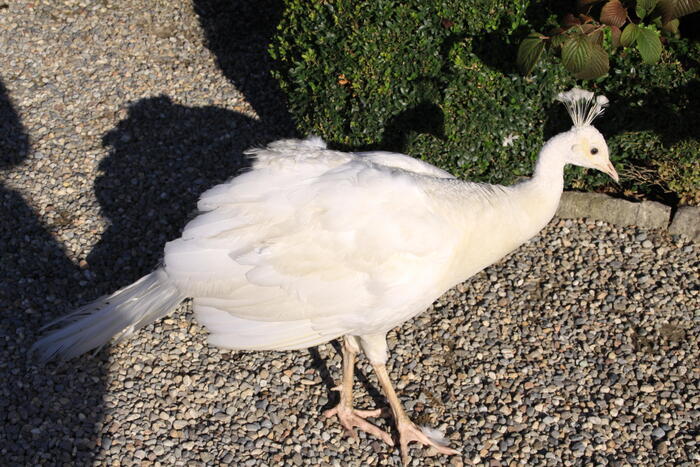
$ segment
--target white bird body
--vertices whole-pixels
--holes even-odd
[[[344,335],[366,336],[384,333],[421,312],[446,290],[503,257],[533,235],[553,216],[561,189],[529,183],[504,187],[464,182],[435,167],[404,155],[380,152],[352,154],[329,150],[319,139],[278,141],[267,148],[250,152],[255,158],[251,171],[202,194],[198,207],[202,213],[185,227],[181,238],[165,245],[164,270],[183,295],[193,297],[197,320],[208,328],[212,345],[235,349],[282,350],[310,347]]]
[[[533,178],[510,187],[460,181],[441,169],[405,155],[385,152],[348,153],[329,150],[319,138],[279,141],[248,153],[254,158],[251,170],[202,194],[198,205],[199,215],[186,226],[180,238],[165,245],[164,266],[122,290],[83,307],[62,320],[69,324],[40,339],[34,347],[45,360],[58,355],[69,358],[106,344],[113,336],[124,336],[171,312],[184,298],[192,298],[196,319],[208,329],[210,343],[223,348],[257,350],[283,350],[308,348],[345,335],[343,381],[340,404],[327,414],[338,416],[345,428],[359,427],[391,443],[389,435],[363,419],[370,413],[352,409],[352,372],[355,355],[361,347],[373,365],[395,415],[404,461],[410,440],[433,446],[443,453],[452,453],[433,432],[419,430],[405,415],[384,367],[387,357],[386,332],[427,309],[445,291],[497,261],[539,232],[555,214],[563,186],[563,168],[568,163],[600,169],[617,179],[602,135],[589,124],[608,101],[585,91],[574,90],[559,96],[567,105],[576,126],[548,141],[540,152]]]

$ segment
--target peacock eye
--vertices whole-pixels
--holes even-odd
[[[598,153],[598,149],[594,147],[590,151],[590,153],[594,155]]]

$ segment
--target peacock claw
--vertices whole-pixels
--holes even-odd
[[[379,438],[391,446],[395,445],[390,435],[365,419],[369,417],[375,417],[379,416],[383,413],[383,409],[365,410],[355,409],[341,402],[335,407],[324,412],[325,417],[329,418],[336,415],[347,433],[356,440],[359,439],[357,434],[354,429],[355,427]]]
[[[453,455],[461,454],[456,450],[448,447],[438,441],[434,440],[429,437],[417,426],[411,421],[407,419],[405,420],[397,420],[397,428],[400,445],[401,455],[403,465],[408,465],[409,460],[408,449],[408,444],[414,441],[433,448],[442,454]]]

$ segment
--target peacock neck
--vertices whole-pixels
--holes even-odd
[[[445,197],[439,197],[441,201],[435,209],[445,209],[446,218],[454,218],[458,229],[463,229],[464,235],[459,237],[460,241],[453,257],[453,266],[446,276],[445,285],[450,286],[465,279],[498,260],[524,243],[537,234],[552,218],[556,212],[563,188],[563,172],[565,155],[561,149],[569,147],[568,142],[561,138],[556,137],[545,144],[540,152],[533,177],[528,180],[509,187],[463,183],[463,197],[458,198],[454,204],[444,202]],[[451,186],[456,182],[450,180],[443,182]],[[468,208],[459,210],[460,202]],[[461,212],[462,216],[454,216],[454,212]]]
[[[563,173],[566,162],[564,153],[569,146],[568,134],[564,133],[556,136],[548,141],[540,151],[532,179],[515,186],[516,195],[514,197],[521,213],[526,216],[528,229],[527,235],[534,235],[550,221],[557,209],[563,189],[564,181]]]
[[[453,204],[444,204],[444,197],[440,197],[441,203],[437,204],[435,209],[445,209],[446,217],[456,219],[457,227],[463,229],[464,233],[453,256],[454,265],[446,277],[445,285],[450,286],[465,279],[498,260],[524,243],[537,234],[552,218],[556,212],[563,188],[563,170],[565,163],[565,148],[571,147],[564,138],[556,137],[546,143],[540,152],[533,177],[528,180],[509,187],[470,184],[464,183],[463,198],[462,203],[469,208],[461,210],[463,216],[455,217],[453,212],[459,212],[459,199]],[[445,182],[451,185],[454,181],[450,180]]]
[[[558,192],[560,194],[563,190],[563,175],[565,163],[566,163],[562,153],[568,145],[568,134],[564,133],[556,136],[547,141],[539,153],[534,172],[531,182],[540,189],[544,189],[552,193]]]

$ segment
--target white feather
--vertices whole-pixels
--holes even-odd
[[[449,445],[449,441],[440,430],[435,429],[425,426],[421,426],[420,428],[423,434],[429,438],[432,441],[439,445],[444,446]]]
[[[602,114],[608,103],[608,99],[604,96],[600,95],[596,97],[593,92],[588,91],[578,88],[574,88],[568,91],[558,94],[557,99],[564,104],[573,122],[575,128],[579,128],[589,126],[595,118]]]
[[[222,313],[220,309],[204,306],[195,302],[195,309],[199,321],[211,331],[208,341],[211,345],[236,350],[293,350],[306,348],[324,343],[340,336],[338,334],[322,334],[316,331],[308,320],[286,321],[262,321],[248,320],[236,317],[228,313]]]
[[[376,164],[388,167],[398,168],[413,173],[427,175],[439,178],[455,178],[452,174],[423,161],[403,154],[381,151],[372,151],[370,152],[360,152],[355,154],[369,160]]]
[[[55,357],[67,359],[80,355],[90,350],[104,346],[115,336],[121,337],[129,335],[133,332],[168,314],[185,298],[170,281],[164,270],[160,269],[109,296],[103,297],[58,320],[50,323],[44,328],[62,324],[67,326],[50,333],[35,343],[30,352],[36,352],[41,360],[46,361]]]

